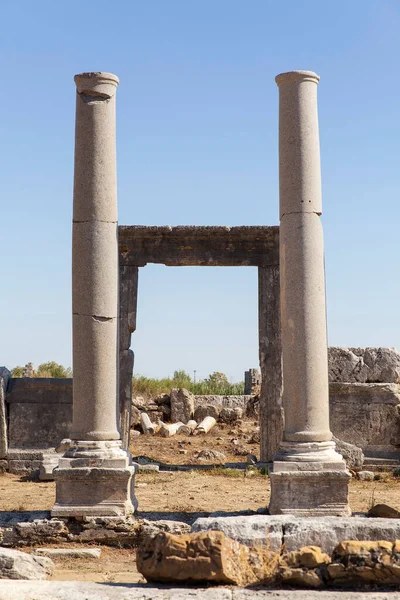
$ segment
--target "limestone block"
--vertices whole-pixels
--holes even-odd
[[[179,429],[185,424],[179,421],[176,423],[167,424],[165,423],[161,423],[161,426],[158,432],[159,435],[163,437],[170,437],[177,434],[179,430]]]
[[[96,559],[100,558],[101,554],[101,548],[74,548],[70,549],[66,548],[35,548],[35,554],[41,556],[54,557],[77,558],[92,558]]]
[[[363,481],[373,481],[374,479],[374,472],[365,470],[363,470],[358,472],[358,478]]]
[[[132,405],[131,409],[130,420],[130,427],[134,427],[141,424],[141,411],[135,406]]]
[[[358,470],[362,468],[364,460],[364,455],[361,449],[353,444],[349,444],[334,437],[332,439],[335,443],[336,447],[336,451],[342,456],[345,461],[348,468],[354,470]]]
[[[72,309],[74,314],[97,316],[99,318],[118,318],[118,260],[116,239],[117,235],[117,223],[101,222],[73,223],[72,285],[73,289],[73,296]]]
[[[144,434],[147,434],[154,435],[155,431],[155,427],[153,423],[151,421],[147,413],[143,412],[141,414],[141,424],[143,431]]]
[[[194,397],[192,393],[187,390],[183,388],[173,388],[170,393],[171,403],[171,421],[174,423],[179,421],[186,423],[193,418],[194,412]]]
[[[328,352],[329,378],[331,382],[357,383],[400,383],[400,353],[394,348],[375,348],[371,347],[363,348],[352,348],[330,347]]]
[[[219,421],[228,424],[232,424],[241,419],[243,415],[243,412],[241,408],[230,408],[224,407],[221,411],[218,418]]]
[[[345,383],[335,382],[329,384],[330,402],[330,419],[332,431],[336,437],[346,442],[354,444],[370,455],[377,456],[384,456],[391,451],[396,451],[396,447],[400,445],[400,385],[392,383]]]
[[[9,380],[11,379],[11,374],[9,370],[4,367],[0,367],[0,459],[5,459],[7,455],[8,445],[7,418],[6,395]]]
[[[392,542],[380,540],[378,541],[343,541],[333,550],[332,563],[327,568],[328,578],[336,584],[355,585],[376,583],[382,586],[400,585],[400,541]]]
[[[261,547],[255,548],[248,547],[226,537],[222,532],[212,531],[177,536],[163,532],[154,537],[145,538],[137,551],[137,569],[149,581],[173,582],[190,581],[202,582],[206,581],[243,586],[272,582],[276,578],[277,555]]]
[[[202,422],[206,417],[210,416],[217,420],[219,416],[219,407],[215,406],[211,404],[205,404],[207,405],[197,407],[194,412],[194,419],[198,423]]]
[[[207,530],[221,531],[229,538],[237,540],[242,544],[253,545],[263,545],[267,544],[271,550],[280,553],[283,541],[283,527],[294,518],[284,515],[275,516],[253,515],[235,517],[213,517],[199,518],[192,524],[192,532],[209,531]]]
[[[42,580],[53,574],[54,569],[54,565],[50,558],[35,556],[16,550],[5,548],[0,548],[0,579],[13,579],[36,580]]]
[[[189,436],[194,430],[197,426],[197,422],[194,420],[189,420],[186,425],[181,425],[179,428],[177,433],[181,435],[185,435]]]

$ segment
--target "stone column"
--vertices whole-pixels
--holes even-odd
[[[348,496],[348,483],[350,475],[342,458],[336,451],[329,425],[329,399],[323,238],[320,216],[322,212],[319,138],[317,106],[317,88],[319,77],[314,73],[306,71],[294,71],[276,76],[276,81],[279,88],[279,167],[280,189],[280,273],[283,370],[283,399],[285,418],[283,441],[274,460],[273,472],[271,476],[271,514],[286,513],[305,515],[349,515]]]
[[[72,271],[73,345],[73,419],[70,447],[61,459],[56,475],[56,503],[52,511],[53,516],[125,515],[133,512],[132,495],[134,469],[129,453],[122,448],[119,429],[118,374],[118,262],[115,109],[116,92],[119,81],[115,75],[104,73],[83,73],[74,77],[77,89],[76,110]]]

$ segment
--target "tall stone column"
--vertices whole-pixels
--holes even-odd
[[[55,516],[125,515],[133,512],[133,478],[135,470],[128,452],[122,448],[119,426],[118,377],[118,254],[115,113],[116,92],[119,81],[115,75],[104,73],[85,73],[74,76],[77,89],[76,110],[72,263],[73,357],[73,421],[70,446],[61,459],[56,472],[56,503],[51,513]]]
[[[279,88],[279,168],[280,190],[280,273],[283,370],[283,401],[285,416],[283,440],[275,457],[271,482],[270,514],[289,513],[303,515],[345,515],[350,513],[348,502],[348,483],[350,475],[342,458],[336,451],[329,425],[329,398],[323,233],[320,218],[322,211],[319,136],[317,106],[317,88],[319,77],[314,72],[294,71],[276,76],[276,81]]]

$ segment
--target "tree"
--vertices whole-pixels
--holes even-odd
[[[11,376],[14,378],[22,378],[23,376],[24,367],[20,366],[15,366],[11,371]]]
[[[191,383],[191,378],[189,374],[186,371],[182,370],[176,370],[178,371],[174,371],[173,378],[174,382],[179,382],[181,385]]]
[[[224,373],[220,372],[215,372],[211,374],[205,380],[206,383],[215,386],[224,386],[229,385],[229,382],[227,377]]]
[[[35,377],[54,378],[68,378],[72,377],[72,368],[66,368],[59,364],[54,361],[50,361],[45,363],[40,364],[38,368],[35,373]]]

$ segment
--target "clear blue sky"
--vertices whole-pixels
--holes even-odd
[[[67,0],[4,0],[0,3],[2,75],[1,113],[1,222],[0,363],[8,366],[52,360],[71,365],[71,301],[70,272],[75,88],[73,74],[93,70],[111,71],[121,77],[117,100],[119,215],[120,224],[278,224],[278,95],[274,75],[291,69],[314,69],[321,77],[319,92],[329,344],[400,346],[399,268],[400,246],[400,83],[398,62],[400,53],[400,3],[396,0],[147,0]],[[138,326],[132,346],[136,354],[136,372],[160,377],[182,368],[203,378],[216,369],[235,380],[241,380],[244,369],[258,365],[257,316],[257,273],[253,268],[173,268],[148,266],[140,272]]]

